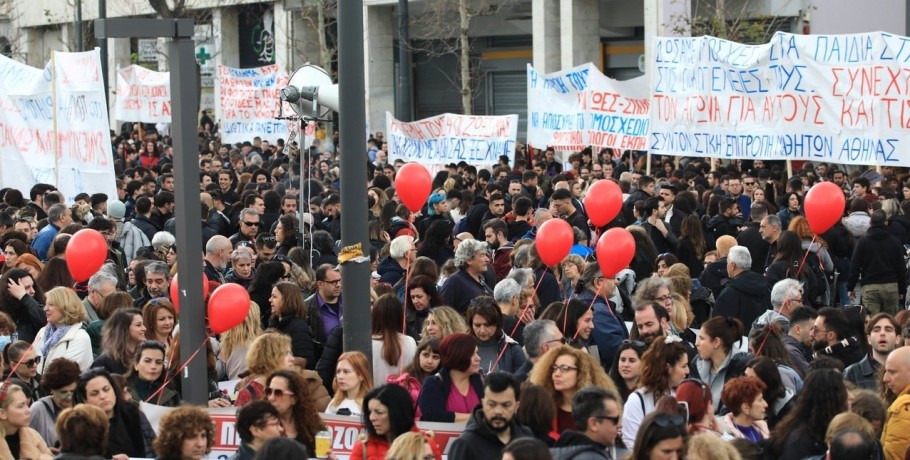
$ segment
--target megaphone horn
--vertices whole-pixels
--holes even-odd
[[[326,118],[330,110],[337,111],[339,106],[338,85],[332,83],[331,78],[325,70],[317,66],[307,64],[295,71],[291,76],[287,87],[281,90],[280,95],[281,100],[288,102],[297,115],[306,118]],[[313,107],[307,107],[305,103],[311,103]]]

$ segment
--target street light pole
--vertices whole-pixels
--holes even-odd
[[[84,51],[84,42],[82,26],[82,0],[76,0],[76,16],[75,27],[77,46],[77,50],[81,52]]]
[[[398,94],[398,108],[396,111],[396,117],[402,121],[411,121],[411,96],[410,67],[409,32],[409,19],[408,0],[399,0],[398,5],[399,35],[399,45],[398,49],[399,59]]]

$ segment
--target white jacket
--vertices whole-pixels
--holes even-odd
[[[48,351],[47,356],[42,356],[41,362],[38,368],[39,374],[43,374],[46,366],[55,359],[60,358],[65,358],[73,361],[77,363],[83,372],[89,369],[93,361],[93,357],[91,345],[91,341],[87,332],[81,328],[81,323],[77,323],[71,327],[60,341]],[[39,330],[35,340],[33,349],[40,357],[44,345],[45,337],[48,327],[46,326]]]

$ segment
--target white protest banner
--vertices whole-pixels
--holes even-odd
[[[881,32],[843,35],[797,35],[777,32],[770,43],[750,46],[711,37],[685,38],[657,38],[654,49],[651,82],[651,133],[648,144],[651,153],[661,154],[740,159],[783,159],[825,161],[848,164],[910,166],[910,106],[907,102],[910,94],[909,38]]]
[[[170,76],[169,72],[156,72],[137,65],[133,65],[120,69],[117,73],[115,119],[121,121],[137,121],[149,123],[156,123],[160,122],[171,123],[171,117]]]
[[[222,141],[229,144],[239,142],[250,141],[257,136],[274,144],[279,138],[287,139],[288,135],[287,121],[275,119],[282,115],[282,105],[279,99],[280,90],[287,86],[288,76],[284,69],[277,64],[267,66],[247,69],[239,69],[219,65],[216,80],[216,116],[220,120]]]
[[[641,150],[645,148],[649,126],[649,109],[648,84],[644,76],[622,82],[603,75],[591,62],[571,69],[545,74],[541,74],[528,64],[528,144],[542,148],[548,146],[561,150],[580,150],[587,147]]]
[[[206,458],[213,460],[227,459],[240,447],[240,440],[235,428],[237,408],[206,408],[215,423],[214,445],[212,451]],[[364,429],[360,418],[325,414],[320,412],[320,416],[332,434],[331,447],[334,454],[341,460],[347,460],[353,449],[360,448],[358,437]],[[452,442],[464,431],[465,424],[421,422],[417,421],[417,427],[424,431],[432,431],[435,440],[443,454],[442,458],[446,459]],[[162,417],[175,408],[159,406],[140,402],[140,409],[146,416],[157,435]]]
[[[0,55],[0,184],[26,192],[36,183],[54,184],[71,202],[78,193],[103,193],[116,197],[115,179],[107,109],[101,77],[100,56],[98,50],[81,53],[54,53],[51,63],[44,70],[33,68]]]
[[[403,122],[394,118],[388,111],[386,117],[386,134],[389,144],[389,162],[400,159],[407,162],[414,161],[429,165],[455,163],[463,161],[476,165],[497,164],[500,155],[506,155],[513,162],[517,135],[518,115],[495,116],[461,115],[448,113],[412,122]]]

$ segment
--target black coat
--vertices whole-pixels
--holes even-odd
[[[763,239],[759,231],[759,223],[755,222],[750,222],[745,230],[739,233],[737,237],[737,244],[747,248],[751,256],[753,262],[751,270],[759,274],[763,274],[764,268],[763,264],[767,259],[770,245],[767,241]]]
[[[745,325],[750,325],[763,313],[772,308],[770,301],[770,293],[766,286],[764,276],[748,270],[743,272],[728,282],[717,298],[712,316],[720,316],[730,318],[738,318]]]
[[[148,217],[142,215],[138,215],[130,221],[132,224],[138,228],[148,237],[150,242],[153,238],[154,234],[163,229],[163,225],[161,225]]]
[[[301,357],[307,359],[307,369],[314,370],[316,363],[316,355],[311,330],[306,320],[295,316],[289,316],[280,319],[274,316],[270,319],[269,326],[277,329],[281,332],[290,336],[292,344],[292,352],[295,357]]]
[[[323,346],[321,355],[316,365],[316,371],[320,376],[330,395],[334,395],[334,391],[332,388],[332,383],[335,373],[338,358],[343,352],[343,326],[336,326],[331,332],[329,336],[325,341]]]
[[[499,439],[498,434],[488,427],[484,420],[482,408],[478,406],[467,423],[464,432],[452,444],[447,457],[451,460],[471,460],[500,458],[505,444]],[[511,439],[517,439],[523,437],[533,437],[533,432],[527,427],[520,424],[513,418],[510,423],[510,429]]]
[[[850,275],[848,281],[848,290],[854,289],[861,274],[863,285],[893,283],[898,283],[898,293],[903,297],[907,287],[907,270],[904,261],[905,251],[901,243],[884,228],[879,226],[872,226],[868,231],[865,237],[859,240],[856,245],[851,262]]]
[[[701,285],[711,290],[714,298],[717,299],[720,293],[729,280],[729,278],[726,267],[726,257],[723,257],[712,263],[707,265],[699,278]]]
[[[33,342],[39,330],[47,324],[47,318],[44,313],[43,306],[30,295],[26,295],[13,305],[5,305],[2,310],[11,316],[16,326],[16,330],[19,340],[23,340],[30,343]]]

